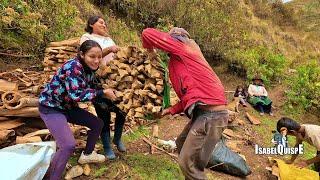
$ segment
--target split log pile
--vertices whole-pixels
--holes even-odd
[[[38,97],[45,83],[49,81],[55,72],[63,63],[76,55],[79,44],[79,38],[75,38],[59,42],[51,42],[45,52],[45,57],[43,63],[45,73],[18,69],[11,71],[0,73],[0,148],[17,143],[33,142],[51,139],[49,132],[39,116],[38,105]],[[116,90],[119,104],[116,105],[127,114],[128,121],[125,124],[125,133],[132,131],[131,128],[136,124],[142,124],[146,122],[143,118],[150,114],[156,114],[161,111],[163,86],[163,71],[160,65],[160,60],[158,55],[141,50],[135,47],[124,47],[115,55],[115,59],[110,62],[107,66],[102,66],[97,73],[99,77],[102,88],[112,88]],[[90,104],[80,104],[80,107],[84,108],[95,114],[94,107]],[[70,128],[82,128],[84,127],[72,126]],[[113,129],[113,122],[110,129]],[[82,134],[85,134],[85,128]]]
[[[38,101],[38,96],[41,89],[47,78],[47,76],[39,72],[25,70],[19,69],[14,70],[0,73],[0,146],[3,147],[10,144],[16,138],[17,143],[28,142],[40,141],[38,136],[28,136],[24,139],[19,136],[30,133],[30,131],[24,131],[24,133],[16,131],[21,127],[25,126],[27,119],[34,118],[39,120]],[[36,131],[40,129],[32,129]]]
[[[163,71],[160,65],[160,60],[158,55],[144,51],[136,47],[131,46],[122,48],[115,56],[113,60],[106,66],[101,66],[97,72],[101,84],[103,88],[112,88],[116,90],[119,103],[118,107],[127,113],[127,117],[132,121],[129,122],[134,124],[138,122],[140,124],[144,122],[142,118],[149,114],[154,114],[160,112],[162,103],[162,93],[164,88],[163,83]],[[79,46],[79,37],[59,42],[51,42],[45,52],[45,57],[43,63],[45,72],[47,72],[51,75],[66,61],[71,58],[76,56],[77,50]],[[94,113],[94,109],[90,103],[82,103],[80,106]]]
[[[115,57],[108,65],[100,67],[97,73],[100,77],[100,82],[103,88],[112,88],[117,90],[116,95],[120,103],[117,106],[122,110],[127,113],[127,117],[133,122],[139,122],[140,124],[142,118],[149,114],[156,114],[161,111],[162,99],[162,94],[164,89],[163,72],[160,62],[160,58],[156,55],[131,46],[132,47],[121,48],[121,50],[116,53]]]
[[[72,58],[76,56],[77,52],[79,46],[80,38],[74,38],[63,41],[57,42],[51,42],[45,50],[45,56],[43,62],[44,67],[44,71],[47,72],[52,75],[63,63]]]

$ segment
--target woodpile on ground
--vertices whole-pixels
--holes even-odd
[[[160,62],[160,58],[155,54],[144,51],[135,47],[126,47],[117,52],[114,59],[108,65],[100,67],[97,73],[103,88],[112,88],[117,90],[116,96],[120,102],[117,106],[126,113],[129,118],[137,120],[143,118],[147,115],[157,114],[161,111],[162,101],[162,95],[164,88],[163,71]]]
[[[2,147],[10,144],[16,140],[16,143],[32,142],[41,140],[40,136],[34,135],[29,135],[25,137],[21,137],[34,131],[41,130],[39,129],[33,129],[30,131],[26,129],[22,131],[19,131],[19,128],[26,125],[29,119],[34,118],[39,120],[38,101],[38,97],[39,93],[43,86],[47,78],[48,77],[40,72],[29,71],[18,69],[14,70],[0,73],[0,147]]]
[[[74,38],[63,41],[57,42],[51,42],[45,50],[45,56],[43,62],[44,67],[44,71],[49,73],[52,74],[60,67],[61,67],[63,63],[72,58],[76,56],[78,50],[80,39],[81,38]]]
[[[38,96],[43,87],[51,78],[57,69],[65,62],[71,58],[75,57],[79,46],[79,38],[75,38],[59,42],[51,42],[45,52],[45,57],[43,62],[44,68],[44,72],[29,71],[18,69],[11,71],[0,73],[0,147],[4,147],[15,143],[36,142],[49,139],[50,137],[49,132],[39,116],[38,105]],[[136,124],[142,124],[146,122],[144,118],[149,115],[157,115],[161,111],[162,101],[162,95],[164,87],[163,75],[163,71],[160,65],[160,60],[157,54],[147,52],[135,47],[124,47],[116,54],[114,59],[108,65],[100,67],[98,74],[100,81],[100,86],[104,88],[112,88],[116,90],[119,104],[116,105],[127,114],[128,121],[125,124],[125,133],[132,132],[131,128]],[[80,103],[79,106],[95,114],[94,107],[89,103]],[[74,129],[81,129],[83,134],[87,133],[84,127],[69,125]],[[111,123],[111,129],[113,129],[114,123]]]
[[[158,55],[144,51],[136,47],[131,46],[122,48],[115,56],[108,65],[101,66],[97,72],[102,88],[112,88],[116,90],[119,104],[117,106],[127,114],[128,119],[130,119],[132,123],[138,122],[139,124],[144,123],[142,119],[148,115],[156,114],[161,111],[162,99],[162,93],[164,88],[163,71],[160,65],[160,59]],[[79,37],[59,42],[51,42],[45,51],[45,57],[43,63],[45,72],[47,72],[51,75],[66,61],[76,56],[77,50],[79,46]],[[94,109],[90,103],[81,103],[80,107],[84,108],[95,114]]]

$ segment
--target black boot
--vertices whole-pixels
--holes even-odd
[[[122,134],[125,121],[126,115],[126,114],[119,109],[116,109],[114,112],[116,113],[115,128],[113,143],[117,146],[117,149],[121,152],[126,152],[126,149],[124,145],[121,141]]]

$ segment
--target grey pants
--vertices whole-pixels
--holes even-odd
[[[186,179],[207,179],[205,173],[204,175],[204,170],[208,163],[216,143],[221,139],[223,130],[227,126],[228,118],[228,110],[218,111],[207,111],[196,109],[194,111],[193,119],[187,124],[182,132],[177,139],[176,142],[179,155],[179,164],[182,171]]]

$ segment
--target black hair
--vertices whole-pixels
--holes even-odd
[[[280,132],[280,130],[282,127],[286,127],[288,131],[295,130],[293,131],[298,131],[301,127],[301,125],[297,122],[292,119],[291,119],[287,117],[282,117],[279,121],[278,119],[277,126],[277,131]]]
[[[80,46],[78,52],[78,57],[81,61],[82,59],[80,55],[81,51],[84,54],[91,49],[91,48],[96,47],[100,48],[102,50],[101,46],[95,41],[91,40],[87,40],[83,42]]]
[[[94,16],[89,17],[88,22],[87,20],[87,25],[85,29],[85,31],[89,33],[90,35],[93,31],[93,28],[91,26],[95,24],[100,18],[103,19],[101,16],[96,15]]]
[[[239,91],[240,93],[239,89],[242,88],[241,94],[242,93],[245,97],[247,95],[246,90],[243,86],[239,85],[238,85],[235,91],[234,96],[234,97],[238,97],[239,95]]]

